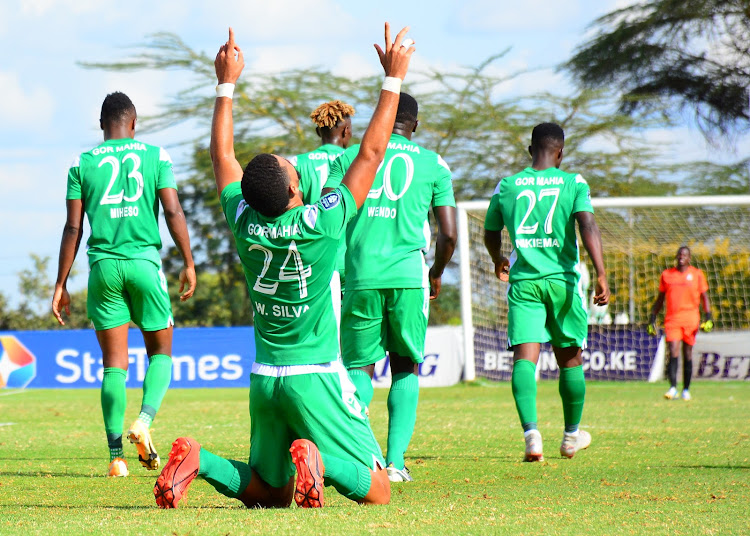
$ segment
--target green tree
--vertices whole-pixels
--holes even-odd
[[[726,135],[747,130],[750,125],[750,108],[748,103],[750,80],[750,3],[746,0],[654,0],[640,2],[607,14],[592,22],[596,34],[576,50],[574,56],[563,66],[585,87],[617,87],[622,93],[620,108],[624,113],[633,113],[639,111],[665,113],[672,118],[687,108],[692,111],[697,122],[706,134]]]
[[[57,329],[61,327],[53,316],[50,307],[54,284],[47,274],[50,258],[31,254],[32,267],[19,272],[19,278],[18,289],[22,299],[19,305],[14,308],[10,306],[6,297],[0,293],[0,330],[26,330]],[[65,328],[80,329],[89,327],[90,323],[87,316],[86,301],[87,290],[71,293],[71,316],[63,315],[66,323]],[[74,271],[70,277],[76,276]]]

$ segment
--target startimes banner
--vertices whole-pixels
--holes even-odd
[[[0,389],[43,388],[100,388],[103,371],[101,352],[94,330],[56,330],[52,331],[24,331],[0,332],[2,351],[0,355]],[[254,329],[250,327],[226,328],[175,328],[173,340],[173,371],[171,388],[219,387],[248,387],[250,383],[250,372],[255,359]],[[460,381],[463,368],[460,339],[460,327],[429,327],[427,335],[424,363],[420,367],[420,386],[425,387],[454,385]],[[148,357],[140,329],[131,329],[128,333],[129,367],[126,384],[130,388],[141,388],[148,365]],[[387,357],[375,364],[374,387],[386,387],[391,384]]]
[[[0,378],[6,378],[7,388],[97,388],[101,386],[103,368],[100,348],[94,330],[56,330],[52,331],[20,331],[0,333],[3,349],[0,365]],[[255,359],[254,331],[251,327],[234,328],[182,328],[174,330],[172,388],[207,387],[249,387],[250,368]],[[130,388],[141,387],[148,364],[148,357],[140,329],[131,329],[128,333],[128,345],[129,367],[126,384]],[[23,386],[15,378],[28,378],[33,368],[35,375]],[[27,372],[22,376],[18,375],[21,370]]]

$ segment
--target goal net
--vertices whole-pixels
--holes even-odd
[[[706,274],[716,330],[729,333],[750,330],[750,196],[703,196],[662,198],[606,198],[592,199],[597,222],[601,230],[605,265],[612,295],[609,306],[599,307],[590,305],[596,276],[579,236],[583,290],[589,299],[589,330],[588,347],[583,353],[586,376],[592,379],[658,379],[663,375],[664,338],[647,335],[646,328],[652,305],[657,295],[660,275],[664,269],[674,266],[676,251],[682,245],[689,246],[692,254],[691,263]],[[483,225],[488,202],[459,202],[458,214],[461,285],[461,309],[466,361],[465,380],[472,380],[476,376],[498,380],[509,380],[512,368],[512,352],[507,350],[507,284],[495,278],[493,265],[483,243]],[[556,377],[558,372],[551,346],[543,345],[537,372],[540,379]],[[503,230],[504,256],[510,256],[510,239]],[[663,311],[657,322],[663,324]]]

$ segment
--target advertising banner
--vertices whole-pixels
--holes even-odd
[[[103,371],[101,353],[94,330],[57,330],[0,332],[0,343],[2,350],[0,357],[0,389],[39,388],[100,388]],[[251,367],[255,359],[254,331],[252,327],[234,327],[230,328],[175,328],[173,342],[173,369],[171,388],[214,387],[249,387]],[[428,327],[424,364],[420,365],[420,386],[453,386],[460,381],[463,368],[460,328],[454,327]],[[126,385],[130,388],[141,387],[148,364],[148,358],[140,330],[132,329],[128,331],[129,367]],[[387,357],[376,364],[374,383],[375,387],[390,386],[390,374]]]
[[[693,351],[693,375],[694,379],[731,380],[739,380],[750,381],[750,331],[741,332],[705,333],[699,333]]]
[[[659,338],[648,336],[646,330],[638,327],[612,325],[614,326],[599,326],[589,332],[587,348],[582,351],[584,373],[587,379],[600,380],[648,380],[659,349]],[[477,376],[499,381],[510,381],[513,361],[513,352],[507,349],[507,335],[505,331],[483,329],[477,327],[475,333],[475,355]],[[557,363],[551,345],[543,343],[536,372],[538,379],[548,379],[557,378],[559,374]]]
[[[446,326],[442,327],[428,327],[426,336],[424,361],[419,368],[419,387],[441,387],[454,385],[461,381],[464,364],[462,338],[462,328],[453,326]],[[373,381],[373,386],[377,388],[382,387],[389,387],[391,383],[391,377],[388,356],[376,363]]]
[[[60,330],[56,331],[20,331],[0,333],[3,352],[0,358],[0,388],[100,388],[103,370],[100,348],[94,330]],[[173,351],[173,374],[171,388],[199,387],[248,387],[250,370],[255,358],[254,333],[251,327],[233,328],[178,328],[174,330]],[[148,359],[140,329],[131,329],[128,333],[129,369],[126,384],[129,388],[141,387],[148,363]]]

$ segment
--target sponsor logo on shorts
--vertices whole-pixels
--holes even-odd
[[[336,207],[340,202],[340,194],[337,192],[332,192],[321,198],[320,202],[325,210],[330,210]]]

